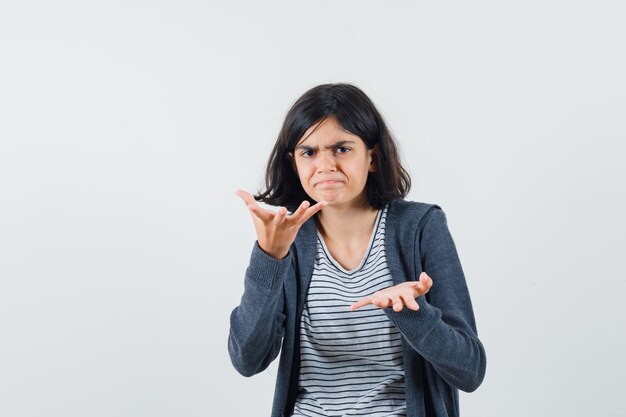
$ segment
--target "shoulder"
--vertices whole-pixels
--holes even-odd
[[[426,202],[405,200],[398,198],[389,202],[387,211],[386,224],[387,236],[390,244],[400,245],[404,245],[408,242],[417,242],[423,234],[426,224],[431,223],[430,219],[437,216],[437,213],[443,214],[443,211],[439,205],[434,203]]]
[[[391,223],[403,228],[411,225],[416,226],[433,216],[443,215],[443,211],[439,204],[434,203],[406,200],[398,198],[391,201],[388,205],[388,218],[393,220]]]

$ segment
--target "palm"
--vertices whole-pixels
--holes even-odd
[[[284,258],[288,253],[289,248],[295,238],[300,227],[312,216],[324,207],[326,201],[321,201],[312,206],[306,200],[301,203],[297,210],[288,216],[286,207],[280,207],[278,211],[274,211],[260,207],[252,195],[245,191],[237,189],[236,194],[244,200],[253,220],[259,245],[266,253],[275,258],[280,259]]]

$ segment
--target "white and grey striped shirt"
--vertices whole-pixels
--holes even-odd
[[[357,269],[348,271],[332,258],[319,231],[315,265],[301,321],[300,334],[300,362],[299,392],[292,417],[322,416],[326,417],[369,416],[389,417],[406,416],[406,408],[401,337],[399,332],[389,320],[382,309],[369,305],[354,311],[349,311],[349,306],[359,299],[370,295],[376,291],[393,285],[385,254],[384,242],[387,207],[379,211],[366,253]]]

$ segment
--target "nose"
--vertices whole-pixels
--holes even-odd
[[[317,163],[317,172],[320,173],[330,171],[336,171],[336,166],[335,161],[333,157],[332,150],[319,151],[319,155]]]

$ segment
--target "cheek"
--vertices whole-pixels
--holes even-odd
[[[354,177],[359,178],[359,180],[366,181],[369,171],[369,166],[366,161],[361,161],[360,163],[355,166],[352,167],[351,172]]]
[[[305,164],[300,163],[296,163],[295,170],[295,174],[299,179],[302,185],[305,186],[307,185],[307,180],[311,175],[309,171],[310,171],[310,167]]]

